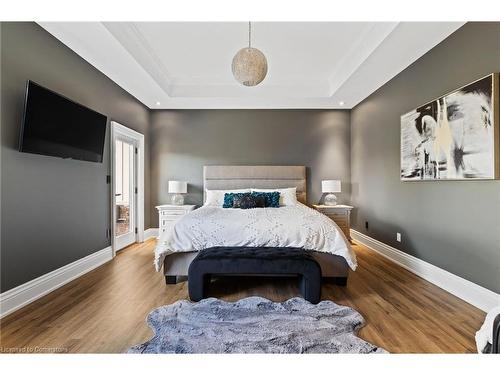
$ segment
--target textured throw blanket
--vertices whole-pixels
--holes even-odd
[[[167,232],[163,233],[158,241],[155,251],[155,265],[157,272],[161,269],[165,256],[174,252],[181,252],[198,251],[212,247],[294,247],[330,253],[344,257],[351,269],[355,270],[357,265],[355,255],[348,241],[338,226],[326,216],[298,202],[298,205],[274,208],[237,209],[204,206],[189,213],[178,220]]]
[[[249,297],[233,303],[211,298],[194,303],[184,300],[157,309],[151,312],[147,320],[154,333],[154,337],[146,343],[132,347],[128,353],[386,353],[384,349],[375,346],[359,338],[354,334],[365,324],[362,315],[347,306],[338,305],[331,301],[323,301],[316,305],[310,303],[301,298],[293,298],[285,302],[278,303],[259,297]]]

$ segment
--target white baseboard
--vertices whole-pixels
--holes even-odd
[[[144,231],[144,241],[145,241],[152,238],[157,238],[159,231],[159,229],[157,228],[150,228]]]
[[[493,308],[500,305],[500,295],[492,291],[431,264],[381,242],[355,230],[351,230],[351,236],[355,240],[404,268],[443,289],[467,302],[484,311],[487,312]]]
[[[5,316],[36,300],[62,286],[88,272],[109,261],[113,258],[113,254],[111,246],[94,253],[37,278],[0,294],[0,318]]]

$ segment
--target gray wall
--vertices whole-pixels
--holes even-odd
[[[104,180],[109,171],[109,125],[105,157],[102,164],[56,158],[17,152],[18,140],[23,110],[23,103],[26,80],[31,79],[144,134],[146,145],[146,155],[149,155],[149,110],[127,93],[36,24],[32,23],[1,23],[1,40],[1,129],[2,133],[1,154],[2,169],[1,174],[1,292],[7,290],[111,245],[105,231],[109,227],[110,213],[109,187]],[[150,206],[149,189],[149,161],[146,157],[145,175],[146,199],[145,226],[149,227]]]
[[[360,104],[352,112],[327,110],[189,110],[149,111],[140,103],[34,23],[1,23],[1,253],[1,292],[9,289],[108,246],[110,241],[105,234],[110,218],[109,189],[104,179],[109,172],[109,138],[103,163],[99,164],[19,153],[17,147],[26,79],[31,79],[98,111],[144,134],[146,142],[146,156],[145,181],[145,227],[158,227],[155,205],[170,202],[165,186],[170,178],[189,181],[188,203],[200,204],[202,197],[202,166],[212,164],[295,164],[308,166],[308,195],[310,203],[317,203],[321,196],[320,181],[327,178],[341,178],[343,192],[339,196],[341,202],[352,202],[356,207],[352,218],[354,228],[384,242],[500,293],[500,181],[402,183],[399,179],[399,116],[423,103],[493,71],[500,72],[500,56],[496,49],[500,44],[500,23],[471,23],[466,25]],[[395,241],[397,230],[403,234],[402,244]],[[369,220],[369,231],[365,230],[364,222]]]
[[[352,110],[351,115],[351,156],[352,202],[357,208],[352,222],[355,229],[399,249],[494,291],[500,292],[500,181],[484,181],[400,182],[399,173],[400,147],[400,116],[420,105],[489,73],[500,71],[500,23],[468,23]],[[402,243],[396,242],[396,232],[402,232]],[[369,221],[369,231],[365,230],[365,221]]]
[[[350,193],[350,151],[349,112],[330,110],[154,110],[152,114],[151,143],[151,205],[170,203],[167,191],[167,180],[172,179],[184,180],[189,182],[187,199],[187,203],[202,204],[202,166],[207,165],[306,165],[308,175],[308,201],[316,204],[321,197],[321,179],[341,179],[343,192],[338,195],[340,202],[348,202]],[[151,212],[151,227],[158,227],[158,215],[153,208]]]

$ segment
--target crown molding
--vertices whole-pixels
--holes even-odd
[[[158,84],[168,96],[171,96],[172,88],[172,75],[151,46],[134,22],[104,22],[102,24],[121,45],[127,50],[130,55]]]
[[[378,23],[369,27],[361,34],[356,43],[353,44],[349,52],[344,57],[338,69],[333,73],[329,79],[330,92],[330,96],[334,95],[348,80],[354,73],[367,59],[384,41],[396,28],[400,22],[388,22],[386,23]]]

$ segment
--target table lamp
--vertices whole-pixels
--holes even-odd
[[[323,180],[322,183],[322,192],[327,194],[324,199],[324,205],[330,206],[334,206],[337,205],[337,198],[335,194],[332,193],[336,193],[341,192],[341,181],[339,180]]]
[[[184,203],[184,198],[183,194],[187,194],[187,182],[183,181],[168,181],[168,192],[172,194],[171,199],[171,203],[174,205],[183,205]]]

